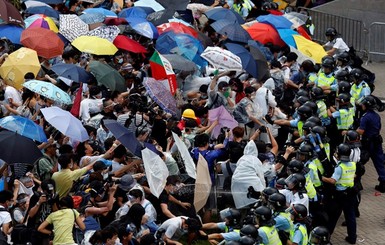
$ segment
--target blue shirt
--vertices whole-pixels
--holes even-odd
[[[380,134],[381,126],[381,119],[379,115],[375,112],[371,110],[368,110],[361,118],[359,129],[364,130],[364,132],[363,136],[369,138],[376,136]]]
[[[224,240],[229,241],[238,241],[240,239],[240,235],[239,232],[234,231],[233,229],[229,227],[229,231],[225,233],[221,233],[222,237],[223,235]],[[224,231],[226,230],[226,226],[225,222],[221,222],[217,223],[218,230],[219,229]]]
[[[293,240],[290,242],[298,244],[299,245],[305,245],[307,244],[303,244],[303,237],[302,233],[299,228],[297,229],[301,224],[297,223],[296,225],[295,223],[295,227],[296,231],[295,229]]]
[[[274,219],[276,223],[275,226],[277,230],[281,230],[286,231],[290,230],[291,226],[290,227],[290,222],[284,217],[278,214]]]

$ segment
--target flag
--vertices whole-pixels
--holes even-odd
[[[80,104],[82,100],[82,89],[83,85],[81,82],[80,85],[75,97],[73,105],[70,111],[70,112],[74,117],[79,118],[80,112]]]
[[[176,91],[177,87],[176,76],[173,70],[171,63],[163,56],[157,51],[155,50],[153,54],[150,59],[150,63],[152,74],[152,75],[156,80],[160,80],[167,79],[172,95],[174,95]]]
[[[195,164],[186,146],[182,140],[173,132],[172,131],[173,138],[176,145],[180,153],[185,165],[187,174],[192,178],[196,179],[196,169]]]
[[[194,206],[196,211],[198,211],[205,206],[205,205],[210,194],[212,183],[209,171],[207,162],[201,154],[199,154],[199,156],[197,166],[197,172],[195,185],[194,196]]]

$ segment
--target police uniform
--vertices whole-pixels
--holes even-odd
[[[317,100],[316,102],[318,109],[318,116],[321,120],[322,124],[322,126],[329,126],[331,122],[331,120],[328,115],[327,109],[328,109],[324,100]]]
[[[259,227],[258,231],[259,235],[262,239],[264,245],[282,245],[282,243],[279,237],[276,227],[274,225],[272,226],[265,226]]]
[[[327,74],[323,73],[325,72],[320,72],[317,79],[315,81],[315,85],[319,87],[326,86],[331,86],[336,84],[337,83],[335,77],[334,79],[333,73]]]
[[[290,213],[286,212],[275,212],[273,215],[273,217],[275,221],[275,226],[278,231],[285,231],[288,235],[293,226],[293,222],[292,222]]]
[[[305,225],[300,223],[296,223],[293,228],[290,232],[290,241],[299,245],[307,245],[308,243],[308,238],[307,229]]]
[[[219,229],[225,232],[221,233],[222,236],[224,240],[229,241],[238,241],[240,238],[240,230],[238,229],[232,228],[234,227],[227,226],[225,222],[221,222],[217,223],[218,230]]]

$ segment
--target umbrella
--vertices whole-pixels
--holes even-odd
[[[257,64],[250,52],[247,49],[242,46],[238,44],[230,43],[226,43],[225,45],[227,49],[240,58],[242,62],[242,66],[245,71],[246,71],[255,78],[258,78],[257,65]]]
[[[59,12],[52,8],[53,7],[41,6],[38,6],[34,7],[30,7],[25,10],[25,13],[30,14],[43,14],[47,16],[52,17],[56,19],[59,19]]]
[[[124,25],[128,24],[127,20],[125,18],[121,18],[107,17],[106,19],[105,17],[104,23],[107,25]]]
[[[35,7],[40,7],[44,6],[46,7],[53,8],[47,4],[40,1],[28,0],[29,1],[25,1],[24,3],[26,7],[26,8]]]
[[[297,62],[300,64],[302,64],[303,61],[308,60],[310,60],[314,63],[312,64],[316,64],[315,60],[303,54],[297,49],[292,46],[288,46],[290,47],[290,52],[293,52],[297,54],[298,58],[297,57]]]
[[[132,29],[134,29],[137,33],[150,39],[156,39],[159,35],[158,31],[155,26],[144,18],[128,18],[127,20]]]
[[[296,44],[294,40],[293,35],[298,35],[298,32],[295,31],[291,29],[278,29],[278,33],[279,33],[281,39],[289,46],[297,47],[296,46]]]
[[[284,46],[285,44],[280,37],[277,31],[271,25],[263,23],[255,23],[250,27],[245,30],[250,34],[250,35],[252,39],[258,41],[263,44],[272,43],[279,46]]]
[[[37,141],[40,142],[46,142],[47,140],[45,133],[42,127],[31,120],[27,118],[20,116],[8,116],[1,119],[0,120],[0,128],[3,128],[17,133],[21,135]]]
[[[60,39],[56,33],[50,30],[39,27],[33,27],[35,28],[30,28],[23,31],[21,37],[21,42],[24,46],[32,49],[36,51],[39,56],[49,59],[61,55],[63,52],[64,46],[64,42]]]
[[[118,15],[118,17],[123,18],[146,18],[148,14],[145,9],[145,8],[148,9],[147,7],[139,7],[133,6],[135,7],[127,8],[123,9]],[[149,12],[152,13],[153,11]],[[151,7],[150,9],[152,10]]]
[[[197,69],[197,67],[195,63],[177,54],[166,54],[164,55],[163,55],[171,64],[173,68],[173,69],[183,71],[196,71]]]
[[[146,48],[136,41],[126,36],[122,35],[118,35],[114,40],[113,43],[117,48],[126,50],[127,51],[135,53],[147,53],[147,52]]]
[[[81,36],[87,35],[89,30],[89,26],[85,23],[76,15],[70,14],[72,15],[60,15],[59,24],[59,31],[65,38],[71,42],[72,42],[77,38]]]
[[[79,119],[75,118],[70,112],[55,106],[51,106],[53,107],[42,108],[41,111],[43,115],[45,120],[49,123],[64,135],[76,141],[83,142],[89,139],[89,135]]]
[[[97,23],[104,22],[105,18],[106,18],[104,14],[96,12],[94,13],[85,13],[79,16],[79,17],[84,23],[88,24],[92,24]]]
[[[140,1],[135,1],[135,6],[138,7],[149,7],[153,9],[155,11],[160,11],[166,9],[163,6],[156,1],[154,0],[138,0]]]
[[[294,28],[298,28],[300,26],[305,25],[306,22],[305,22],[301,19],[296,16],[291,14],[292,13],[286,13],[282,16],[284,17],[289,20],[289,21],[293,23],[292,27]]]
[[[220,123],[216,126],[215,126],[212,132],[212,137],[217,138],[220,133],[221,128],[226,127],[232,130],[234,128],[238,126],[238,122],[234,119],[232,115],[230,115],[228,111],[222,106],[219,107],[211,110],[209,110],[208,118],[211,123],[215,121],[217,121]]]
[[[257,18],[257,21],[261,23],[269,24],[275,28],[276,29],[290,29],[293,24],[293,23],[286,18],[285,17],[271,14],[267,15],[262,15]]]
[[[257,67],[258,75],[257,79],[260,80],[265,77],[266,73],[267,75],[269,71],[269,68],[267,60],[265,55],[264,54],[257,45],[256,41],[250,41],[249,43],[249,47],[251,55],[252,55],[255,60],[257,64]]]
[[[195,186],[194,191],[194,206],[196,211],[198,211],[204,207],[207,202],[208,197],[209,199],[210,192],[212,185],[212,183],[210,175],[208,168],[208,164],[204,157],[200,154],[199,155],[199,156],[197,164],[197,169]]]
[[[91,78],[91,74],[86,71],[85,69],[74,64],[70,64],[60,63],[52,66],[51,69],[53,71],[59,76],[64,77],[76,82],[80,82],[87,83]]]
[[[51,18],[41,14],[36,14],[29,17],[24,20],[26,29],[27,28],[34,27],[41,27],[55,32],[56,33],[60,32],[59,31],[55,23]]]
[[[140,156],[140,150],[138,151],[140,148],[140,144],[136,138],[134,134],[134,132],[129,131],[129,130],[120,124],[115,120],[114,120],[107,119],[103,120],[105,126],[109,129],[116,139],[120,141],[123,146],[124,146],[134,154],[138,156]]]
[[[77,38],[71,43],[74,47],[75,47],[82,52],[98,55],[114,55],[118,50],[113,44],[113,43],[108,41],[108,40],[98,37],[94,36],[81,36]]]
[[[94,36],[102,38],[107,40],[111,42],[112,43],[116,37],[117,37],[120,32],[120,29],[116,26],[108,26],[102,25],[88,32],[87,36]]]
[[[295,21],[301,20],[300,21],[304,23],[300,25],[302,25],[306,23],[310,16],[303,14],[299,12],[293,12],[295,11],[284,14],[284,17],[288,18],[288,19],[292,17],[294,17],[298,19],[298,20]],[[289,16],[291,17],[288,17]]]
[[[16,89],[20,89],[23,87],[24,77],[26,73],[31,72],[36,76],[40,70],[41,67],[36,51],[31,49],[23,47],[13,52],[6,58],[5,62],[1,65],[0,70],[0,76],[4,79],[7,84],[16,88]]]
[[[167,23],[169,19],[173,17],[175,13],[175,10],[170,9],[167,9],[159,11],[149,14],[146,19],[152,23],[156,26],[160,25],[164,23]]]
[[[220,7],[218,8],[213,8],[209,10],[204,13],[207,17],[209,19],[213,20],[217,20],[226,19],[233,22],[234,21],[235,21],[240,24],[244,24],[245,22],[243,18],[237,13],[232,10],[225,8]]]
[[[162,32],[172,31],[176,33],[183,33],[188,34],[196,38],[198,37],[198,32],[193,28],[185,25],[181,23],[176,22],[173,22],[169,23],[165,23],[161,25],[157,26],[157,28],[159,32],[159,34],[164,33]]]
[[[209,46],[214,46],[213,42],[212,41],[208,36],[203,33],[199,31],[198,30],[198,35],[197,39],[201,42],[204,48],[207,48]]]
[[[172,132],[173,137],[175,144],[177,147],[184,162],[186,169],[187,174],[192,178],[196,179],[196,167],[194,162],[185,144],[179,137],[176,133]]]
[[[201,55],[204,59],[205,59],[216,68],[219,69],[232,70],[236,70],[240,71],[244,68],[242,68],[242,63],[241,58],[229,51],[221,48],[219,47],[207,47]]]
[[[311,36],[309,34],[305,28],[304,26],[299,26],[297,29],[298,33],[304,37],[309,40],[312,40]]]
[[[177,104],[175,99],[167,88],[158,81],[152,78],[145,78],[143,84],[145,86],[146,90],[151,98],[165,111],[175,116],[177,116],[178,112]]]
[[[42,152],[38,148],[34,141],[26,137],[20,135],[14,132],[4,130],[0,132],[0,159],[4,160],[5,162],[10,164],[15,163],[27,163],[31,164],[38,160],[39,158],[43,156]]]
[[[218,33],[224,35],[228,39],[235,42],[247,43],[250,39],[251,41],[251,37],[248,32],[237,23],[233,22],[232,23],[224,19],[225,20],[220,20],[215,22],[211,25],[217,32]],[[219,25],[215,23],[220,22]]]
[[[300,35],[293,35],[294,39],[297,45],[297,49],[303,54],[315,60],[316,63],[322,63],[322,58],[327,55],[323,47],[319,44],[309,40],[304,37]]]
[[[274,57],[272,53],[269,48],[266,47],[259,42],[254,40],[249,40],[248,45],[250,48],[250,52],[252,47],[259,50],[260,54],[261,53],[263,57],[264,55],[264,60],[272,61],[270,60],[274,59]],[[253,56],[257,61],[260,58],[256,58],[252,52],[251,52]],[[257,57],[259,57],[258,54]]]
[[[186,10],[187,6],[188,5],[190,1],[188,0],[158,0],[158,1],[164,8],[168,9],[179,10],[181,11]]]
[[[10,24],[22,25],[24,24],[23,19],[18,10],[16,7],[6,0],[0,0],[0,24],[5,24],[9,23]]]
[[[38,0],[40,1],[47,4],[53,4],[51,5],[62,4],[63,2],[63,0]]]
[[[29,80],[23,84],[23,87],[27,88],[32,91],[45,97],[54,101],[59,102],[65,104],[71,104],[71,99],[69,95],[65,92],[53,84],[52,83],[38,80]]]
[[[83,11],[83,15],[84,14],[101,13],[102,14],[106,17],[117,17],[117,15],[113,12],[109,10],[102,8],[88,8]]]
[[[16,25],[8,24],[6,25],[0,25],[0,38],[6,38],[10,40],[13,44],[21,44],[20,41],[21,34],[24,29],[21,27]]]
[[[112,91],[126,91],[127,89],[125,85],[125,81],[118,71],[114,69],[110,66],[106,64],[102,63],[98,61],[92,61],[89,63],[89,67],[91,72],[95,77],[99,84],[103,84],[104,85]]]

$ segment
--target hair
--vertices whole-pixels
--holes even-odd
[[[277,68],[281,69],[282,68],[282,64],[278,61],[279,60],[273,59],[270,64],[271,68]]]
[[[129,190],[129,195],[130,195],[136,198],[140,198],[141,201],[143,198],[143,192],[139,189],[134,189],[130,191]]]
[[[243,85],[240,79],[238,78],[232,78],[229,80],[229,84],[232,86],[233,85],[237,86],[236,87],[235,91],[239,93],[241,93],[243,90]]]
[[[59,154],[72,154],[73,150],[73,147],[72,146],[67,144],[64,144],[60,146],[59,150]]]
[[[68,208],[73,209],[74,207],[74,205],[73,200],[71,196],[68,195],[60,199],[59,203],[59,207],[62,208]]]
[[[101,88],[97,86],[93,86],[89,89],[89,93],[91,97],[96,95],[100,93],[101,92]]]
[[[144,208],[141,204],[137,203],[134,203],[130,208],[127,214],[122,216],[120,219],[120,222],[126,225],[131,223],[135,225],[138,230],[140,229],[141,225],[142,218],[145,213],[145,209]]]
[[[52,179],[45,179],[47,180],[43,180],[41,184],[41,189],[44,191],[49,191],[49,185],[52,185],[54,188],[55,190],[56,186],[55,181]]]
[[[13,199],[13,193],[11,191],[7,190],[2,190],[4,191],[0,191],[0,203],[2,204],[7,203],[5,202]]]
[[[104,149],[108,150],[109,149],[110,149],[113,144],[115,140],[115,137],[109,137],[111,138],[107,138],[104,142]]]
[[[245,94],[247,95],[251,94],[256,91],[254,87],[250,86],[251,87],[246,87],[245,90]]]
[[[195,141],[194,144],[196,147],[204,147],[209,143],[210,137],[208,134],[198,134],[197,136],[196,134],[194,141]]]
[[[127,231],[127,226],[126,226],[122,224],[120,225],[119,225],[118,229],[117,233],[118,231],[118,237],[120,241],[123,241],[125,236],[127,236],[133,231]]]
[[[62,168],[62,169],[66,169],[70,164],[73,159],[73,154],[69,153],[65,153],[67,154],[63,154],[58,157],[58,162]]]
[[[123,145],[120,145],[114,149],[114,158],[120,158],[127,154],[127,150],[126,149]]]
[[[166,180],[166,186],[169,185],[176,185],[179,181],[180,183],[180,180],[178,176],[176,175],[170,175],[172,176],[168,176]]]
[[[24,76],[24,79],[35,79],[35,75],[31,72],[27,72]]]
[[[234,137],[239,138],[243,137],[244,135],[245,129],[242,127],[236,126],[238,127],[233,128],[232,132],[234,136]]]
[[[258,151],[258,153],[265,153],[266,151],[266,143],[264,141],[258,140],[256,140],[254,141]]]
[[[296,61],[298,59],[298,55],[296,53],[292,52],[291,52],[287,54],[287,60],[285,61],[289,62]]]

